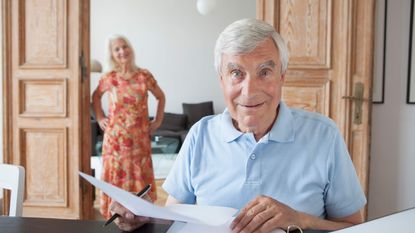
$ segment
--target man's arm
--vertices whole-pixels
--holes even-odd
[[[330,230],[328,231],[336,230],[351,226],[362,223],[363,222],[363,218],[359,210],[353,214],[342,218],[336,218],[322,219],[308,214],[302,213],[300,213],[300,219],[302,223],[299,225],[303,225],[302,229],[309,229]]]
[[[232,223],[230,227],[233,233],[244,232],[244,233],[257,231],[262,232],[270,232],[276,228],[287,229],[291,224],[307,230],[336,230],[357,224],[363,221],[362,217],[359,211],[349,216],[342,218],[323,219],[304,213],[296,211],[288,206],[269,197],[265,196],[259,196],[242,209],[240,213]]]

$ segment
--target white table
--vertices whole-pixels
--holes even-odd
[[[396,233],[411,233],[415,232],[415,207],[407,210],[376,219],[357,225],[334,232],[336,233]]]

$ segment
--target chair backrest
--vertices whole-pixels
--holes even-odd
[[[23,204],[24,185],[25,177],[25,170],[22,166],[6,164],[0,164],[0,188],[7,189],[11,191],[10,205],[9,212],[9,216],[22,216]]]

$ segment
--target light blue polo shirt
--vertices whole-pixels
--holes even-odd
[[[366,201],[345,144],[334,122],[328,118],[319,114],[289,108],[281,101],[278,117],[269,133],[257,142],[252,133],[243,133],[235,129],[227,109],[221,114],[203,118],[191,128],[186,138],[175,163],[163,186],[168,193],[180,202],[190,204],[225,206],[239,209],[259,195],[269,196],[287,205],[296,210],[324,218],[328,216],[335,218],[343,217],[353,214],[365,205]]]

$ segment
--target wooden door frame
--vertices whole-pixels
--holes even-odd
[[[11,11],[11,2],[16,0],[0,0],[0,28],[2,43],[0,50],[1,55],[0,58],[1,63],[0,72],[2,76],[2,114],[2,146],[3,144],[2,152],[3,156],[0,162],[9,164],[13,163],[12,150],[13,152],[12,115],[12,105],[11,107],[12,93],[9,91],[12,87],[11,74],[12,76],[12,67],[5,64],[12,64],[11,55],[11,48],[7,46],[11,42],[12,34],[12,27],[11,22],[12,18]],[[81,151],[84,155],[80,156],[79,161],[79,169],[86,173],[91,174],[90,161],[91,140],[90,136],[91,132],[90,127],[90,102],[89,77],[90,31],[89,26],[90,22],[89,18],[90,14],[90,0],[82,0],[79,7],[81,12],[79,31],[78,33],[82,39],[80,42],[80,49],[79,54],[84,54],[84,64],[79,64],[84,67],[83,77],[79,77],[83,80],[77,93],[79,94],[79,105],[81,113],[79,116],[80,125],[78,129],[80,133],[80,137],[77,140],[81,146]],[[93,219],[93,213],[92,186],[85,181],[79,178],[80,193],[79,206],[79,215],[81,219]],[[8,214],[8,205],[10,198],[8,193],[4,192],[3,209],[3,213]]]
[[[10,76],[10,67],[6,66],[7,61],[10,61],[10,49],[6,46],[10,40],[10,34],[11,36],[10,27],[10,11],[6,10],[10,8],[10,2],[5,0],[0,0],[1,8],[1,23],[0,27],[2,44],[1,47],[1,61],[2,89],[2,147],[2,163],[10,163],[10,148],[12,137],[5,137],[10,130],[11,121],[10,112],[10,106],[11,105],[7,104],[10,98],[10,93],[4,91],[11,87],[9,79],[6,78]],[[8,204],[6,204],[10,202],[10,197],[9,193],[4,190],[3,193],[3,214],[8,214]]]

